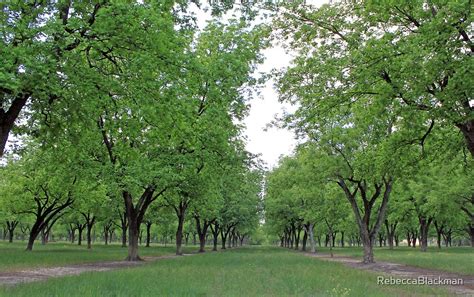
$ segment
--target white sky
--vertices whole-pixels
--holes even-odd
[[[250,102],[251,106],[249,116],[245,119],[247,142],[246,148],[250,152],[256,154],[261,154],[261,159],[271,168],[277,164],[280,155],[289,155],[294,148],[296,143],[292,132],[285,129],[281,129],[274,127],[268,127],[268,124],[275,119],[275,116],[281,114],[285,106],[288,110],[290,106],[279,103],[277,93],[273,86],[274,81],[270,80],[266,84],[261,94],[261,98],[255,98]],[[258,69],[259,72],[268,72],[274,69],[280,69],[283,67],[289,66],[291,58],[289,54],[285,53],[284,49],[278,46],[275,46],[264,51],[265,61]]]

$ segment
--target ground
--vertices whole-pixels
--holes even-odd
[[[454,291],[447,287],[377,285],[377,276],[388,272],[358,267],[359,260],[339,255],[343,251],[336,251],[337,263],[330,259],[323,253],[316,257],[291,250],[274,247],[248,247],[181,257],[172,257],[173,247],[162,247],[140,248],[141,254],[147,256],[147,261],[131,267],[118,260],[124,257],[125,250],[118,246],[105,247],[97,245],[90,251],[66,244],[52,244],[48,247],[38,246],[38,250],[26,256],[19,246],[2,244],[0,248],[0,277],[6,273],[11,275],[25,271],[33,272],[44,271],[45,267],[50,266],[49,270],[63,272],[63,277],[45,277],[39,282],[25,284],[0,286],[0,296],[203,296],[392,296],[452,296]],[[451,249],[447,257],[472,259],[472,251]],[[462,273],[471,262],[465,262],[457,273],[470,280],[474,277],[472,273]],[[406,261],[412,251],[406,250],[407,258],[401,251],[398,257]],[[184,252],[189,253],[196,251],[196,247],[187,247]],[[432,272],[436,270],[426,268],[419,273]],[[385,252],[377,249],[376,256]],[[3,250],[8,250],[9,257],[4,255]],[[356,250],[347,249],[346,253],[352,253]],[[400,265],[411,270],[412,266]],[[54,258],[55,252],[62,256]],[[79,275],[69,275],[79,271]],[[3,262],[8,257],[8,263]],[[348,261],[340,259],[353,259]],[[77,264],[82,262],[89,264]]]
[[[405,264],[419,267],[466,274],[474,275],[474,249],[470,247],[453,247],[447,248],[443,247],[439,249],[436,247],[429,247],[426,253],[421,253],[418,245],[416,248],[408,247],[397,247],[392,250],[385,247],[381,248],[375,248],[375,254],[376,260]],[[355,247],[348,247],[344,248],[336,248],[333,250],[334,254],[348,256],[358,258],[362,258],[363,252],[361,248]],[[323,248],[319,250],[325,253],[329,252],[329,248]]]

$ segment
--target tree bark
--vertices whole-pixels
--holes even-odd
[[[301,226],[295,227],[297,226],[293,226],[294,239],[295,245],[294,249],[297,250],[299,249],[300,236],[301,232]]]
[[[136,216],[133,215],[128,217],[129,224],[128,225],[128,254],[126,260],[129,261],[140,261],[141,259],[138,254],[138,250],[139,244],[138,246],[139,238],[139,228],[140,228],[138,220]]]
[[[218,238],[219,234],[219,225],[217,221],[210,225],[210,227],[213,235],[213,251],[217,251]]]
[[[412,234],[412,248],[415,248],[416,246],[417,239],[417,235],[418,235],[416,231],[413,231]]]
[[[302,251],[306,251],[306,247],[307,243],[308,234],[306,230],[306,229],[305,227],[302,241]]]
[[[10,132],[13,127],[15,121],[19,115],[19,114],[25,105],[30,95],[29,93],[21,93],[15,97],[12,102],[9,109],[6,112],[2,105],[0,108],[0,157],[3,156],[6,145]]]
[[[315,247],[314,232],[314,227],[313,223],[309,223],[308,225],[308,229],[309,237],[310,241],[311,253],[315,253],[316,251]]]
[[[75,224],[69,223],[68,228],[69,226],[70,233],[69,231],[70,235],[70,239],[71,243],[74,243],[75,241],[75,235],[77,228],[73,225]]]
[[[395,221],[395,222],[390,224],[387,219],[386,221],[385,219],[385,224],[387,236],[389,247],[389,249],[393,249],[394,245],[394,241],[395,233],[398,222],[399,221]]]
[[[220,231],[221,235],[221,249],[226,249],[226,243],[227,235],[224,231],[222,227]]]
[[[95,215],[94,215],[89,212],[81,212],[81,214],[84,218],[86,223],[85,222],[86,228],[86,233],[87,245],[87,249],[91,249],[92,245],[92,240],[91,233],[94,225],[96,221],[96,219]]]
[[[456,126],[459,128],[463,135],[465,139],[467,147],[473,158],[474,156],[474,120],[471,119],[464,123],[457,124]]]
[[[199,215],[195,214],[194,216],[196,223],[196,227],[199,239],[200,244],[199,251],[201,253],[205,252],[205,248],[207,231],[211,223],[207,220],[204,220],[201,227],[201,217],[200,219]]]
[[[146,224],[146,247],[150,247],[151,237],[151,229],[152,223],[151,221],[147,221]]]
[[[129,261],[140,261],[141,259],[138,254],[139,241],[140,231],[140,226],[143,220],[145,214],[147,210],[150,205],[157,197],[161,195],[165,192],[167,188],[163,188],[159,193],[155,194],[156,186],[148,186],[144,191],[135,205],[134,206],[132,195],[127,191],[123,191],[122,194],[124,201],[128,225],[128,234],[129,238],[128,243],[128,254],[126,260]]]
[[[176,214],[178,218],[178,224],[176,234],[176,255],[181,255],[183,254],[182,249],[183,229],[184,225],[185,215],[187,208],[187,203],[183,202],[180,202],[178,207],[175,207]]]
[[[434,221],[434,225],[436,230],[437,236],[437,243],[438,249],[441,249],[441,239],[444,227],[445,227],[444,224],[440,224],[436,221]]]
[[[121,224],[122,238],[122,247],[127,247],[127,238],[128,222],[125,215],[125,217]]]
[[[79,246],[82,245],[82,235],[84,228],[85,230],[86,224],[83,224],[76,222],[76,226],[78,231],[78,244]]]

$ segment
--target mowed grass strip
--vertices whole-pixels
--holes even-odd
[[[424,268],[457,273],[468,275],[474,275],[474,248],[468,247],[454,247],[438,249],[437,247],[429,247],[427,252],[421,252],[419,247],[414,248],[408,247],[397,247],[392,250],[385,248],[374,248],[375,261],[383,261],[404,264]],[[362,248],[351,247],[345,248],[333,248],[334,254],[344,255],[362,259],[363,255]],[[329,248],[320,248],[319,251],[329,253]]]
[[[404,287],[400,286],[385,286],[377,285],[376,274],[346,267],[340,264],[311,258],[280,248],[257,248],[253,247],[229,250],[224,252],[209,253],[162,260],[139,267],[106,272],[97,272],[49,280],[45,282],[27,284],[14,287],[4,287],[0,289],[0,296],[171,296],[365,296],[450,296],[444,289],[421,286]]]
[[[117,244],[109,245],[106,246],[102,243],[95,245],[89,251],[84,245],[80,246],[67,243],[49,243],[45,245],[36,244],[32,252],[25,252],[26,243],[20,242],[12,243],[0,242],[0,271],[10,271],[40,267],[46,267],[105,261],[109,261],[124,260],[127,255],[127,248],[124,248]],[[150,247],[140,247],[139,252],[140,256],[158,256],[172,254],[175,252],[175,247],[171,245],[166,247],[154,245]],[[199,247],[185,247],[184,252],[198,251]]]

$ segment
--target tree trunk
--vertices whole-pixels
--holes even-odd
[[[187,204],[182,202],[180,202],[179,206],[175,208],[176,214],[178,218],[178,224],[176,234],[176,255],[183,255],[182,248],[183,230],[185,218],[186,208],[187,210]]]
[[[151,230],[152,222],[148,221],[147,223],[146,221],[146,247],[150,247],[151,237]]]
[[[26,251],[32,251],[32,250],[34,243],[35,240],[39,232],[38,233],[34,232],[31,232],[29,237],[26,249]]]
[[[17,95],[15,95],[12,101],[8,110],[5,110],[3,104],[0,108],[0,157],[2,157],[5,149],[9,134],[13,127],[15,122],[30,96],[29,91],[25,92],[21,92]]]
[[[385,224],[387,236],[389,247],[389,249],[393,249],[394,245],[394,241],[395,233],[398,222],[396,220],[395,222],[390,224],[387,219],[386,221],[385,219]]]
[[[294,237],[295,245],[294,249],[297,250],[299,249],[299,244],[301,231],[301,227],[297,227],[299,228],[294,228],[293,233],[294,231]]]
[[[372,244],[377,235],[384,220],[388,202],[392,187],[393,180],[390,178],[386,179],[384,176],[382,183],[374,183],[375,190],[371,198],[367,197],[367,181],[357,181],[355,190],[351,190],[346,184],[346,181],[342,178],[339,179],[338,184],[343,189],[347,199],[349,200],[359,228],[359,232],[364,246],[364,263],[366,264],[374,262],[373,253],[373,248]],[[380,205],[377,209],[375,225],[374,223],[371,227],[371,217],[374,204],[376,200],[382,193],[382,189],[384,189],[382,201]],[[363,215],[362,215],[356,196],[359,190],[363,203]]]
[[[41,232],[41,243],[42,245],[46,245],[48,241],[48,232],[44,230],[46,229],[44,227]]]
[[[315,246],[314,233],[313,231],[314,227],[312,223],[311,222],[308,226],[308,230],[309,236],[310,241],[311,253],[315,253],[316,251]]]
[[[108,245],[108,240],[109,234],[107,230],[104,230],[104,239],[105,245]]]
[[[412,234],[412,248],[415,248],[416,247],[417,237],[417,232],[414,231]]]
[[[77,230],[73,229],[70,234],[71,234],[70,240],[72,244],[75,242],[75,235],[76,231]]]
[[[127,238],[128,222],[126,225],[122,224],[121,228],[122,234],[122,245],[120,246],[124,247],[127,247]]]
[[[226,235],[224,231],[222,227],[220,232],[221,234],[221,249],[226,249],[226,245],[227,233]]]
[[[91,234],[93,227],[95,223],[96,218],[95,216],[90,214],[91,213],[82,213],[83,216],[86,220],[86,227],[87,249],[91,249],[92,245],[92,238]]]
[[[306,247],[307,243],[308,234],[306,230],[306,229],[305,227],[302,241],[302,251],[306,251]]]
[[[373,246],[373,238],[371,238],[368,236],[364,236],[363,235],[362,240],[364,251],[363,262],[366,263],[374,263]]]
[[[85,227],[85,224],[80,224],[76,225],[78,226],[78,245],[81,246],[82,244],[82,233]]]
[[[128,216],[128,254],[126,260],[129,261],[140,261],[141,259],[138,254],[139,242],[139,227],[140,229],[139,223],[137,219],[137,217],[132,215],[133,216]]]
[[[473,247],[474,249],[474,227],[472,224],[469,228],[470,237],[471,243],[471,247]]]
[[[329,228],[329,239],[330,253],[331,259],[333,256],[333,243],[332,245],[333,237],[333,233],[332,228]]]
[[[166,190],[166,188],[154,196],[155,190],[155,186],[149,186],[144,190],[137,203],[135,207],[132,196],[128,191],[123,191],[122,194],[124,201],[125,208],[128,225],[128,254],[126,260],[129,261],[140,261],[141,259],[138,254],[140,230],[140,226],[147,209],[152,202],[160,195]]]
[[[471,119],[464,123],[457,124],[455,125],[459,128],[463,135],[465,139],[467,147],[470,152],[472,157],[474,157],[474,120]]]
[[[9,229],[8,231],[9,235],[9,243],[12,243],[13,242],[14,234],[14,227],[13,229]]]
[[[90,225],[88,223],[86,232],[87,242],[87,249],[91,249],[91,245],[92,241],[91,235],[92,227],[88,226]]]
[[[441,239],[444,227],[444,224],[438,224],[438,222],[436,221],[434,221],[434,225],[436,230],[437,236],[437,243],[438,249],[441,249]]]
[[[217,251],[218,238],[219,234],[219,224],[216,222],[214,222],[214,224],[210,226],[212,234],[213,234],[213,251]]]
[[[429,227],[432,221],[432,218],[427,218],[423,216],[419,216],[420,231],[420,247],[422,252],[427,252],[428,238]]]
[[[202,227],[201,224],[201,220],[198,214],[194,215],[194,216],[196,223],[196,227],[199,238],[200,247],[199,248],[199,252],[201,253],[205,252],[205,248],[206,240],[207,230],[210,224],[211,223],[207,220],[204,220]]]
[[[9,235],[9,243],[12,243],[13,241],[14,235],[14,231],[17,226],[19,222],[20,221],[14,220],[10,221],[8,221],[6,222]]]
[[[41,231],[42,228],[41,223],[35,222],[30,231],[30,233],[26,249],[26,251],[32,251],[32,250],[34,243],[35,240]]]

